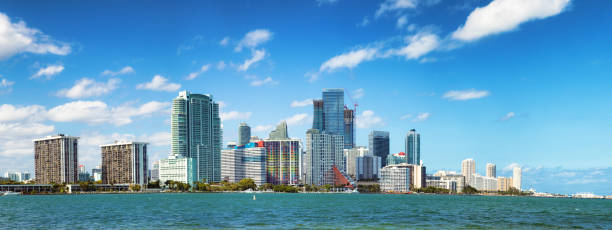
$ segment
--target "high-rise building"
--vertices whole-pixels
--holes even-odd
[[[171,133],[172,137],[171,142],[172,154],[193,158],[196,162],[196,181],[201,181],[204,179],[209,182],[219,182],[221,179],[221,164],[220,159],[222,144],[222,134],[218,103],[214,102],[212,95],[194,94],[187,91],[182,91],[173,101],[171,121]]]
[[[251,135],[251,128],[244,122],[242,123],[241,123],[239,127],[238,138],[238,145],[245,145],[249,143]]]
[[[409,164],[420,164],[420,134],[416,132],[416,130],[415,129],[411,129],[406,135],[405,142],[405,152],[407,155],[407,159]]]
[[[513,170],[513,178],[512,176],[513,187],[519,190],[520,191],[522,191],[522,171],[521,167],[514,167]]]
[[[286,122],[283,121],[274,132],[270,134],[270,138],[263,141],[263,145],[266,149],[266,161],[267,183],[276,184],[289,184],[294,185],[299,184],[301,169],[301,152],[302,152],[300,140],[289,138],[285,131],[284,131],[285,135],[281,135],[282,131],[280,130],[286,130]]]
[[[357,158],[369,155],[369,152],[367,148],[363,146],[359,146],[349,149],[344,149],[344,155],[346,159],[345,161],[346,163],[346,172],[351,178],[356,179],[357,177]]]
[[[62,134],[55,136],[50,136],[40,139],[34,140],[35,154],[35,178],[37,183],[45,184],[54,183],[76,183],[78,180],[78,137],[66,136]]]
[[[89,181],[91,180],[90,175],[85,168],[84,165],[79,165],[78,174],[79,172],[78,180],[81,181]]]
[[[166,181],[172,181],[184,183],[188,184],[193,186],[195,184],[196,174],[196,169],[195,171],[196,163],[194,159],[180,155],[171,155],[166,159],[162,159],[158,161],[159,178],[160,185],[164,186]]]
[[[323,131],[325,130],[325,118],[324,109],[323,107],[324,103],[322,99],[318,100],[313,100],[313,127],[311,128]]]
[[[381,162],[381,158],[378,156],[369,156],[361,156],[356,158],[356,180],[378,180],[380,174]]]
[[[146,185],[148,182],[148,178],[147,174],[148,170],[147,149],[147,143],[143,142],[121,141],[117,141],[114,143],[100,146],[102,154],[102,182],[105,184],[133,184]]]
[[[486,177],[496,178],[496,165],[492,163],[487,163],[486,166]]]
[[[158,160],[159,161],[155,161],[152,163],[152,167],[150,177],[151,181],[159,181],[159,165],[160,161]]]
[[[383,131],[371,131],[369,135],[369,150],[371,155],[382,157],[381,158],[382,167],[385,167],[387,164],[387,158],[389,154],[389,132]]]
[[[404,193],[409,192],[411,188],[418,189],[426,186],[426,170],[424,166],[411,164],[401,163],[402,164],[390,165],[386,166],[381,169],[380,184],[381,191],[388,192],[395,192]]]
[[[470,183],[470,178],[475,172],[475,162],[474,160],[470,158],[471,159],[466,159],[462,161],[462,167],[461,174],[465,177],[466,181],[466,184],[469,185]]]
[[[304,184],[316,185],[335,184],[335,178],[334,167],[342,172],[346,172],[345,164],[345,160],[343,152],[344,143],[343,136],[339,135],[334,135],[319,131],[318,129],[309,129],[306,134],[306,143],[305,170],[305,180]]]
[[[221,172],[223,180],[233,183],[236,183],[245,178],[251,178],[258,186],[266,183],[266,149],[261,142],[259,143],[249,143],[245,146],[237,146],[232,149],[226,149],[222,150],[222,170]]]
[[[100,165],[96,166],[93,170],[92,168],[92,172],[93,180],[96,181],[101,181],[102,179],[102,170]]]
[[[350,149],[354,147],[355,145],[355,135],[354,119],[355,115],[354,112],[356,111],[346,108],[344,110],[344,140],[345,144],[344,149]]]
[[[31,176],[30,172],[22,172],[21,175],[21,181],[29,181],[31,178]]]
[[[325,131],[330,134],[335,135],[340,135],[344,137],[344,89],[323,89],[322,98],[323,96],[324,122],[324,130],[319,131]]]
[[[286,121],[282,121],[277,125],[276,129],[270,132],[269,139],[274,140],[283,140],[288,139],[288,130]]]

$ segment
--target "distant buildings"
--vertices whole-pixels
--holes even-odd
[[[355,114],[355,110],[354,110],[346,108],[344,110],[344,140],[345,146],[344,144],[344,149],[349,149],[355,147],[355,129],[354,122]]]
[[[77,180],[85,182],[91,180],[90,175],[85,168],[84,165],[79,165],[79,170],[78,168],[79,176],[78,174],[79,179]]]
[[[514,167],[513,170],[513,176],[512,180],[513,184],[513,187],[519,190],[520,191],[522,191],[522,185],[521,187],[522,177],[522,169],[519,167]]]
[[[407,160],[406,153],[402,152],[400,152],[388,156],[387,159],[387,165],[390,165],[403,163],[407,163]]]
[[[180,155],[176,155],[172,154],[166,159],[162,159],[158,161],[159,181],[161,186],[165,186],[165,182],[169,181],[173,181],[178,182],[189,184],[193,186],[196,181],[196,161],[192,158],[187,157]]]
[[[78,137],[66,136],[62,134],[54,136],[50,136],[43,138],[34,140],[35,174],[36,182],[41,184],[58,183],[76,183],[78,180],[78,173],[77,169],[78,163]]]
[[[345,165],[345,159],[343,155],[343,151],[344,143],[343,136],[330,134],[325,132],[321,132],[317,129],[309,129],[306,134],[306,151],[304,168],[305,178],[304,184],[316,185],[335,184],[335,178],[333,169],[334,165],[339,171],[346,172]]]
[[[94,181],[101,181],[102,179],[102,171],[101,166],[97,165],[99,166],[97,166],[93,169],[92,170],[92,176]]]
[[[28,172],[6,172],[4,175],[4,179],[5,177],[8,181],[9,180],[17,182],[22,182],[30,180],[30,173]]]
[[[371,131],[369,135],[369,150],[372,155],[381,157],[382,167],[386,166],[387,160],[387,158],[389,154],[389,132],[383,131]]]
[[[260,185],[266,183],[266,149],[263,145],[263,141],[258,143],[249,143],[245,146],[237,146],[232,149],[223,149],[221,155],[221,163],[222,161],[221,173],[222,179],[232,183],[236,183],[245,178],[250,178],[254,180],[255,184]]]
[[[147,171],[148,173],[147,148],[147,143],[141,142],[121,141],[110,144],[100,146],[102,154],[102,182],[105,184],[133,184],[146,185],[148,182]]]
[[[242,122],[239,127],[238,134],[238,145],[245,145],[249,143],[250,142],[251,132],[251,128],[244,122]]]
[[[386,166],[381,169],[380,184],[381,191],[385,192],[400,193],[404,193],[409,192],[413,189],[421,188],[426,186],[426,170],[424,166],[404,163],[399,164]]]
[[[480,191],[484,191],[491,192],[497,191],[498,186],[498,182],[496,178],[489,177],[483,176],[475,173],[471,175],[470,175],[468,180],[469,182],[468,184],[472,187]]]
[[[171,146],[172,154],[193,158],[196,162],[196,180],[200,181],[204,179],[209,182],[219,182],[221,179],[221,159],[222,137],[221,122],[219,114],[219,105],[213,99],[211,95],[193,94],[188,91],[182,91],[177,98],[173,100],[171,120]]]
[[[463,175],[452,172],[442,171],[438,171],[432,176],[439,178],[438,180],[442,181],[442,186],[447,186],[442,188],[445,188],[451,190],[451,192],[462,193],[466,184],[465,182],[465,178]],[[452,185],[454,181],[455,190],[452,189],[453,185]],[[429,181],[428,179],[427,185],[429,188],[430,184]],[[432,184],[433,187],[437,187],[436,186]]]
[[[160,161],[158,160],[159,161],[154,161],[152,164],[152,169],[150,170],[151,174],[150,177],[151,181],[159,181],[159,165]]]
[[[267,183],[276,184],[286,184],[295,185],[299,184],[301,172],[301,154],[302,150],[301,145],[301,141],[298,139],[289,138],[287,132],[287,127],[286,122],[282,121],[277,127],[276,130],[272,131],[269,139],[263,141],[263,146],[266,150],[266,169],[267,175],[266,179]]]
[[[405,142],[405,153],[407,154],[408,158],[408,164],[420,164],[420,134],[416,132],[416,130],[415,129],[411,129],[406,135]]]
[[[358,181],[363,180],[378,180],[380,174],[381,162],[381,158],[378,156],[364,155],[366,156],[361,156],[356,158],[356,178]]]
[[[498,177],[496,175],[496,165],[492,163],[487,163],[486,166],[486,177],[494,178]]]
[[[466,184],[470,185],[470,176],[474,174],[475,172],[475,161],[472,159],[466,159],[462,161],[461,168],[461,173],[466,179]]]
[[[289,138],[288,135],[287,126],[286,121],[282,121],[277,125],[276,129],[270,132],[269,139],[272,140],[284,140]],[[259,139],[257,137],[256,141],[250,141],[253,142],[259,141]],[[252,140],[254,139],[252,138],[251,138]]]
[[[457,188],[457,184],[458,184],[456,180],[451,180],[443,179],[442,177],[438,176],[427,176],[426,183],[426,187],[430,187],[446,189],[450,191],[448,192],[455,193],[459,190]]]
[[[349,149],[344,149],[344,156],[346,159],[346,172],[351,178],[356,179],[357,177],[357,158],[369,155],[369,151],[366,147],[360,146]]]
[[[513,185],[513,179],[511,178],[502,177],[498,177],[497,180],[497,190],[500,191],[508,191]]]

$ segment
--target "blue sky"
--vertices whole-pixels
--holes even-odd
[[[422,158],[431,173],[439,169],[459,171],[461,159],[472,158],[476,160],[478,172],[483,173],[487,162],[497,163],[498,175],[509,176],[508,166],[519,165],[524,168],[524,187],[553,192],[587,192],[608,193],[612,188],[612,144],[609,133],[612,122],[611,91],[612,39],[612,2],[567,0],[476,0],[454,1],[432,0],[397,0],[374,1],[321,0],[317,1],[246,1],[229,3],[220,1],[166,3],[109,1],[103,3],[81,2],[42,2],[1,1],[0,6],[0,171],[33,169],[33,138],[59,133],[81,137],[79,161],[90,169],[100,162],[99,146],[122,138],[151,142],[151,159],[156,160],[169,154],[169,102],[182,90],[213,95],[222,105],[225,142],[236,140],[238,123],[244,121],[253,127],[255,135],[265,137],[277,122],[288,120],[290,136],[303,138],[312,121],[311,99],[321,97],[321,88],[345,88],[358,104],[357,144],[367,146],[367,136],[370,130],[385,130],[391,132],[391,153],[403,151],[405,132],[414,127],[422,136]],[[344,103],[352,104],[348,96]]]

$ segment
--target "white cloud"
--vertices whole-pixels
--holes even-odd
[[[547,18],[561,13],[569,4],[571,0],[494,0],[484,7],[480,7],[473,10],[468,17],[464,25],[460,26],[452,35],[452,38],[467,42],[474,41],[486,36],[513,30],[517,28],[522,23],[534,20]]]
[[[36,29],[27,27],[25,21],[20,21],[13,23],[6,14],[0,13],[0,59],[4,59],[19,53],[26,52],[41,54],[45,54],[49,53],[59,55],[67,55],[71,50],[69,45],[54,41],[48,36]]]
[[[68,89],[63,89],[58,92],[57,96],[70,98],[75,99],[84,98],[103,95],[109,93],[118,87],[121,80],[116,78],[109,79],[106,83],[102,82],[97,82],[92,79],[87,78],[83,78],[78,80],[72,88]]]
[[[386,1],[382,3],[377,11],[376,10],[375,16],[378,17],[382,15],[387,12],[392,11],[407,9],[411,9],[416,8],[417,4],[417,0],[386,0]]]
[[[26,121],[24,120],[33,121],[38,121],[43,120],[46,113],[46,109],[42,106],[39,105],[21,106],[16,107],[16,106],[8,104],[4,104],[0,106],[0,122],[21,121]]]
[[[271,39],[273,34],[268,30],[266,29],[257,29],[247,33],[244,37],[235,48],[235,52],[240,52],[244,47],[249,48],[255,48],[261,44],[265,43]]]
[[[370,21],[371,20],[367,17],[364,17],[361,22],[356,25],[359,27],[364,27],[368,25],[369,25]]]
[[[399,29],[403,28],[408,22],[407,17],[408,16],[404,15],[398,18],[396,23],[396,27]]]
[[[217,70],[223,70],[226,66],[225,62],[223,61],[219,61],[217,65],[216,66]]]
[[[273,125],[258,125],[253,128],[254,133],[255,132],[267,132],[275,128],[274,127]]]
[[[260,61],[265,57],[266,53],[267,52],[263,49],[259,50],[252,50],[252,58],[250,59],[245,60],[243,64],[238,67],[238,70],[241,71],[245,71],[253,64]]]
[[[219,43],[219,45],[224,46],[228,45],[229,43],[229,39],[231,39],[227,36],[223,38]]]
[[[503,117],[499,120],[504,121],[506,121],[511,119],[516,116],[515,115],[515,113],[514,112],[510,112],[508,113]]]
[[[248,120],[252,114],[252,112],[245,112],[231,111],[229,112],[223,112],[220,116],[222,121],[233,120]]]
[[[365,90],[362,88],[358,88],[360,89],[357,89],[353,91],[352,91],[351,95],[353,99],[358,99],[362,98],[365,94]]]
[[[427,32],[420,32],[415,35],[406,37],[406,41],[407,45],[399,50],[397,51],[397,55],[405,56],[406,59],[416,59],[436,49],[439,45],[439,39],[437,35]]]
[[[317,1],[319,6],[325,4],[332,4],[337,2],[339,0],[315,0]]]
[[[0,76],[0,95],[6,93],[8,93],[12,91],[12,85],[15,83],[12,81],[10,81]]]
[[[48,79],[57,74],[58,74],[64,70],[64,66],[60,65],[50,65],[48,66],[37,71],[38,72],[29,78],[32,79],[36,79],[42,76],[44,76]]]
[[[362,62],[367,61],[373,60],[378,50],[374,48],[364,48],[362,49],[354,50],[347,53],[344,53],[337,56],[333,57],[322,64],[319,70],[321,72],[332,72],[340,68],[346,68],[351,69],[355,67]]]
[[[491,92],[484,90],[479,90],[472,89],[468,90],[454,90],[446,92],[442,97],[451,100],[466,100],[477,99],[485,97],[491,94],[489,93]]]
[[[26,122],[22,123],[4,123],[0,122],[0,156],[11,158],[11,162],[19,161],[19,157],[28,156],[33,156],[32,139],[52,133],[56,128],[52,125],[47,125],[39,123]],[[9,164],[2,164],[6,167]]]
[[[0,123],[0,138],[4,138],[4,139],[8,138],[17,137],[38,136],[50,133],[54,130],[54,125],[46,125],[38,123]]]
[[[223,108],[227,106],[227,104],[223,101],[219,101],[217,102],[219,106],[219,108]]]
[[[295,101],[297,100],[292,101],[290,106],[293,107],[303,107],[307,106],[312,105],[312,103],[313,99],[307,99],[300,101]]]
[[[171,144],[171,133],[169,132],[158,132],[151,135],[150,136],[145,134],[140,137],[140,140],[142,140],[149,143],[154,146],[170,146]]]
[[[90,124],[97,124],[106,123],[113,124],[117,126],[125,125],[131,123],[133,117],[141,117],[150,115],[154,113],[165,111],[169,107],[170,103],[153,101],[144,104],[138,107],[133,107],[128,105],[124,105],[113,108],[110,108],[106,103],[99,101],[74,101],[52,108],[47,113],[48,120],[59,122],[82,122]]]
[[[101,75],[106,76],[116,76],[120,75],[133,73],[135,72],[133,68],[130,66],[126,66],[121,69],[117,71],[106,70],[101,73]]]
[[[425,113],[420,113],[416,118],[411,121],[413,122],[421,122],[427,120],[430,116],[431,114],[427,112],[423,112]]]
[[[156,91],[164,91],[171,92],[176,91],[180,89],[181,85],[176,83],[171,83],[167,81],[169,80],[160,75],[155,75],[151,81],[152,82],[141,83],[143,84],[138,84],[136,88],[139,89],[144,89]]]
[[[509,172],[514,171],[512,170],[516,167],[520,167],[522,166],[517,163],[512,163],[508,165],[504,168],[503,169],[504,172]]]
[[[355,119],[355,123],[356,121],[357,128],[371,128],[371,127],[383,125],[383,123],[382,118],[379,117],[375,115],[375,113],[371,110],[364,110],[361,115],[358,115]]]
[[[404,114],[406,115],[402,115],[400,118],[400,120],[404,120],[408,119],[412,117],[412,114]]]
[[[198,71],[190,73],[186,78],[188,80],[192,80],[194,79],[201,74],[208,71],[210,67],[210,64],[204,64]]]
[[[308,114],[304,113],[299,113],[301,114],[296,114],[293,116],[285,119],[286,123],[290,126],[297,125],[303,125],[308,119]]]
[[[278,82],[273,80],[271,77],[268,77],[262,80],[256,79],[254,79],[251,83],[251,85],[254,86],[273,85],[277,85],[278,83]]]

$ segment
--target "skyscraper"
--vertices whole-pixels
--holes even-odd
[[[463,176],[464,176],[466,180],[466,184],[470,184],[470,178],[475,172],[475,162],[474,160],[470,158],[471,159],[466,159],[462,161],[462,170],[461,172]]]
[[[486,168],[486,177],[495,178],[496,178],[496,165],[492,163],[487,163]]]
[[[34,140],[35,154],[35,178],[37,183],[45,184],[54,183],[76,183],[78,180],[78,137],[66,136],[62,134],[55,136],[50,136],[40,139]]]
[[[304,168],[305,166],[305,180],[304,184],[318,185],[335,184],[335,178],[333,168],[334,166],[342,172],[346,172],[344,159],[343,149],[344,145],[343,136],[339,135],[332,135],[320,132],[318,129],[309,129],[306,134],[306,152]]]
[[[288,136],[287,125],[286,121],[282,121],[277,125],[276,129],[270,132],[269,139],[274,140],[281,140],[288,139]]]
[[[147,149],[147,143],[141,142],[114,142],[116,143],[101,146],[102,164],[102,182],[105,184],[135,184],[144,185],[148,183],[148,178],[147,174],[148,170]]]
[[[354,130],[355,132],[354,123],[354,112],[356,111],[346,108],[344,110],[344,148],[346,149],[350,149],[354,147],[355,147],[355,139]]]
[[[514,167],[513,170],[513,175],[512,179],[513,187],[519,190],[520,191],[522,191],[522,171],[521,167]]]
[[[212,95],[192,94],[188,91],[182,91],[177,98],[173,99],[173,104],[171,122],[172,144],[172,154],[194,158],[196,162],[196,181],[201,181],[204,179],[208,182],[219,182],[221,179],[221,164],[220,159],[222,143],[222,134],[218,103],[214,102]]]
[[[242,122],[239,127],[238,138],[238,145],[244,145],[248,144],[251,136],[251,128],[244,122]]]
[[[387,158],[389,154],[389,132],[383,131],[371,131],[369,135],[369,150],[372,156],[379,156],[381,159],[381,167],[385,167],[387,164]]]
[[[266,148],[264,148],[262,144],[253,143],[249,143],[245,146],[237,146],[232,149],[226,149],[222,150],[222,177],[232,183],[236,183],[245,178],[251,178],[259,186],[266,183]]]
[[[320,131],[324,131],[325,130],[325,126],[324,125],[325,115],[323,111],[323,100],[313,100],[313,126],[312,128]]]
[[[320,131],[325,131],[330,134],[335,135],[340,135],[344,137],[344,89],[323,89],[322,97],[323,97],[324,128],[324,129]]]
[[[415,129],[411,129],[406,135],[405,142],[405,153],[406,153],[408,157],[407,159],[409,164],[413,164],[417,165],[420,164],[420,134],[415,131]]]
[[[300,166],[301,144],[299,139],[293,139],[288,137],[287,131],[287,126],[285,120],[278,125],[276,129],[270,133],[270,138],[263,141],[263,145],[267,150],[266,163],[267,183],[276,184],[299,184],[300,176]]]

